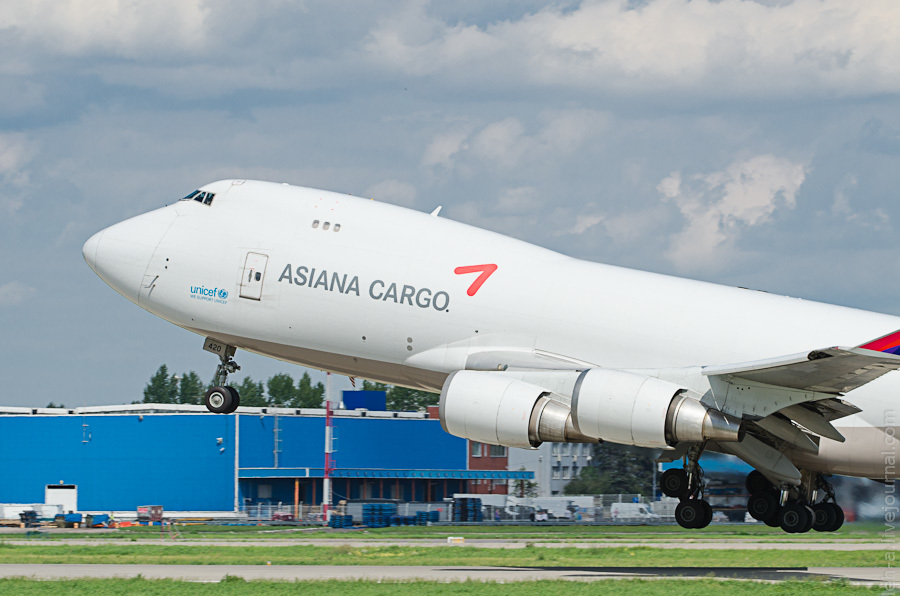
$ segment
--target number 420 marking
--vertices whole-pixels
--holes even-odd
[[[463,266],[455,268],[454,273],[458,275],[480,272],[480,274],[469,287],[467,291],[467,296],[474,296],[489,277],[498,269],[498,265],[494,264],[483,264],[481,265]]]

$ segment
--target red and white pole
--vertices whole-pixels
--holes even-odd
[[[326,380],[326,391],[325,395],[326,401],[325,445],[325,456],[323,482],[323,500],[322,507],[324,524],[326,524],[330,521],[332,498],[331,475],[334,468],[332,441],[333,437],[333,422],[331,392],[331,373],[327,373]]]

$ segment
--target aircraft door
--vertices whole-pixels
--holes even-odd
[[[248,252],[245,261],[240,289],[240,297],[250,299],[261,300],[262,288],[268,259],[268,255],[254,252]]]

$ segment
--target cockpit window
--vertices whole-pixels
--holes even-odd
[[[201,203],[210,206],[216,194],[199,190],[195,190],[186,196],[182,199],[180,199],[184,201],[189,200],[193,200]]]

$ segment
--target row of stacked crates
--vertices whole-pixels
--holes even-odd
[[[427,525],[433,522],[440,522],[440,511],[420,511],[416,513],[416,525]]]
[[[332,514],[330,518],[328,523],[329,527],[336,528],[349,528],[353,527],[353,519],[352,515],[344,515]]]
[[[453,519],[457,522],[483,522],[482,501],[480,498],[458,498],[453,500]]]
[[[397,516],[397,505],[390,503],[370,503],[363,505],[363,516],[362,521],[363,525],[374,528],[387,527],[392,524],[392,518]]]
[[[417,525],[417,520],[416,516],[391,516],[391,526],[410,526]]]

